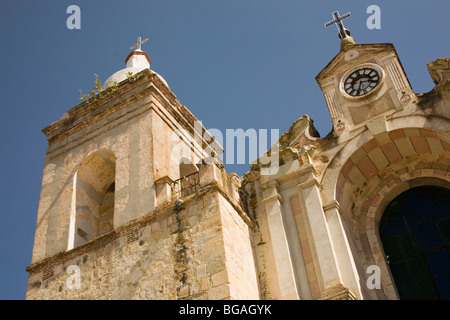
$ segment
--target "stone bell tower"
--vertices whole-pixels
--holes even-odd
[[[126,68],[116,72],[104,83],[107,87],[72,109],[59,120],[43,129],[48,140],[31,265],[26,268],[29,273],[27,299],[253,299],[259,298],[249,232],[252,222],[240,208],[238,192],[239,178],[233,174],[227,175],[217,155],[223,150],[186,107],[180,104],[164,79],[150,68],[150,58],[140,47],[146,40],[139,39],[126,59]]]

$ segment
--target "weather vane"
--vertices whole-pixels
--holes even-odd
[[[350,12],[347,13],[342,16],[340,16],[338,11],[336,11],[331,14],[334,19],[324,24],[326,28],[334,24],[336,24],[339,31],[339,37],[340,39],[344,39],[345,37],[350,36],[350,31],[344,27],[344,26],[342,21],[352,15]]]

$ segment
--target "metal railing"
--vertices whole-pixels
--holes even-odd
[[[200,183],[199,172],[195,172],[193,173],[188,175],[174,181],[173,180],[173,185],[172,187],[174,196],[176,196],[179,198],[186,196],[195,191],[199,189]]]

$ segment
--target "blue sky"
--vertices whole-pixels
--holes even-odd
[[[350,11],[354,15],[343,22],[358,43],[394,43],[413,89],[417,93],[429,92],[434,86],[425,64],[440,57],[450,57],[449,32],[450,1],[362,1],[220,0],[113,1],[11,0],[0,2],[1,86],[0,167],[2,180],[0,195],[0,299],[25,299],[27,280],[25,267],[30,265],[41,182],[47,143],[41,129],[60,118],[66,111],[80,103],[79,89],[87,93],[92,89],[95,72],[103,82],[115,71],[124,68],[124,60],[139,35],[150,40],[142,46],[152,61],[151,69],[163,76],[181,103],[187,106],[206,128],[225,129],[278,129],[280,133],[286,132],[294,121],[305,114],[309,114],[322,137],[330,131],[331,123],[323,96],[314,78],[340,50],[336,27],[325,28],[323,24],[331,19],[331,13],[337,10],[342,14]],[[70,30],[66,27],[67,7],[73,3],[81,8],[81,30]],[[381,29],[367,29],[367,6],[375,4],[381,8]],[[247,165],[226,164],[227,172],[245,173],[251,167]]]

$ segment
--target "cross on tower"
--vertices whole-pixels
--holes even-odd
[[[136,50],[141,50],[141,45],[149,40],[147,39],[149,38],[147,38],[142,41],[141,42],[141,37],[138,37],[137,42],[136,44],[130,47],[130,49],[132,49],[136,48]]]
[[[336,24],[339,31],[339,38],[342,39],[350,35],[350,31],[346,29],[345,28],[342,21],[343,20],[353,15],[349,12],[345,14],[342,16],[340,16],[338,11],[336,11],[331,14],[334,19],[324,24],[326,28],[334,24]]]

